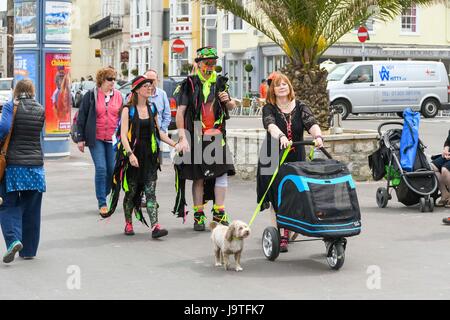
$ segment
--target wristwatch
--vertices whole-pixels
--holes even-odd
[[[127,151],[126,153],[127,157],[129,157],[134,153],[131,151]]]

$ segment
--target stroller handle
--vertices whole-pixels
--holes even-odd
[[[293,147],[296,146],[303,146],[308,145],[315,146],[315,142],[313,141],[295,141],[297,142],[293,142],[291,146]],[[322,147],[318,149],[329,159],[333,159],[330,153],[323,147]],[[287,149],[282,149],[281,152],[282,153]]]
[[[398,125],[403,127],[403,122],[397,121],[387,121],[389,122],[385,122],[379,125],[377,130],[380,136],[381,136],[381,128],[388,125]]]
[[[293,146],[307,145],[311,145],[314,146],[315,144],[315,142],[313,141],[295,141],[297,142],[293,142],[292,145]]]

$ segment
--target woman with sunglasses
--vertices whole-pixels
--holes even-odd
[[[123,103],[121,93],[114,88],[117,72],[111,67],[99,69],[96,76],[96,87],[85,94],[83,97],[77,119],[78,133],[78,147],[81,152],[84,152],[85,146],[89,147],[90,153],[94,163],[95,169],[95,190],[100,214],[106,214],[108,211],[106,198],[111,189],[111,181],[114,168],[114,162],[115,156],[112,145],[112,138],[119,121],[119,112]]]
[[[138,219],[146,224],[141,212],[141,198],[145,193],[146,201],[146,208],[150,219],[152,234],[152,238],[159,238],[167,235],[168,231],[162,228],[158,222],[158,205],[156,201],[156,189],[157,171],[160,167],[158,139],[181,151],[179,147],[164,131],[160,131],[158,123],[158,113],[154,103],[150,104],[149,99],[153,89],[151,84],[152,80],[142,76],[138,76],[132,82],[130,101],[122,108],[121,115],[120,134],[114,176],[110,210],[107,215],[102,215],[103,219],[110,216],[116,209],[121,187],[125,192],[123,203],[125,217],[125,235],[134,235],[132,223],[132,215],[134,211]]]

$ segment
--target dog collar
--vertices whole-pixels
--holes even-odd
[[[242,236],[241,238],[237,237],[232,237],[232,241],[235,240],[243,240]]]

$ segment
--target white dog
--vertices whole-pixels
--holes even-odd
[[[247,224],[239,220],[235,220],[228,226],[224,226],[214,221],[210,223],[210,228],[212,231],[211,238],[214,244],[215,262],[215,266],[220,266],[224,265],[225,270],[228,270],[229,266],[229,255],[234,254],[235,264],[235,271],[242,271],[243,269],[240,264],[240,260],[243,247],[243,239],[248,237],[250,234],[250,229]]]

